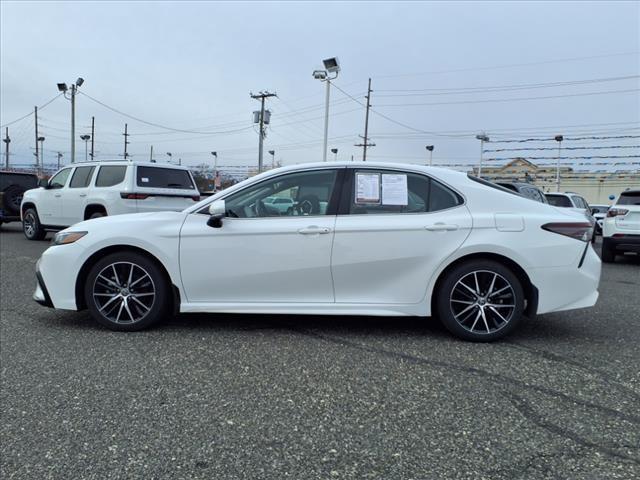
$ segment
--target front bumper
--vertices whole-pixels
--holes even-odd
[[[617,233],[610,237],[605,237],[603,240],[603,245],[620,252],[633,252],[640,253],[640,234],[623,234]]]
[[[54,308],[50,297],[42,276],[38,270],[36,270],[36,279],[37,277],[36,289],[33,295],[33,299],[39,304],[50,308]]]

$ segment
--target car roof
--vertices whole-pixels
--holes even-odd
[[[144,162],[137,161],[135,162],[123,160],[99,160],[101,161],[85,162],[78,162],[71,164],[65,166],[65,167],[82,166],[102,166],[106,165],[117,166],[126,166],[130,165],[150,167],[161,168],[167,168],[184,170],[188,170],[189,167],[181,165],[177,165],[165,163],[158,163],[146,161]]]
[[[622,195],[630,193],[635,194],[639,194],[640,192],[640,188],[632,188],[627,190],[626,190],[620,193],[622,194],[619,195]]]

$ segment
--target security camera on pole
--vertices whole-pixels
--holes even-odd
[[[326,82],[325,114],[324,129],[323,156],[323,161],[327,162],[328,126],[329,116],[330,88],[331,80],[335,80],[340,72],[340,67],[338,57],[333,57],[328,59],[323,60],[325,70],[315,70],[313,73],[313,77],[321,81]],[[332,73],[336,74],[332,78],[328,75]]]
[[[75,163],[75,97],[77,90],[84,82],[83,78],[79,77],[76,81],[76,83],[71,85],[70,89],[66,83],[58,83],[57,86],[59,91],[63,93],[66,98],[71,100],[71,163]],[[71,90],[70,97],[67,97],[67,91]]]

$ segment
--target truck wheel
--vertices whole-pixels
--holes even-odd
[[[3,206],[8,215],[19,215],[20,211],[20,206],[24,192],[24,188],[18,185],[11,185],[4,191],[3,198]]]
[[[37,212],[34,208],[27,208],[24,213],[23,218],[23,231],[27,239],[32,240],[43,240],[46,235],[46,231],[39,222],[39,218]]]

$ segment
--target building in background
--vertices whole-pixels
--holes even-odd
[[[617,198],[621,192],[629,188],[640,188],[640,170],[593,171],[576,170],[570,166],[560,166],[560,191],[568,191],[577,193],[585,197],[589,203],[600,204],[614,203],[608,199],[611,194]],[[490,181],[514,181],[529,182],[548,192],[556,192],[556,166],[551,164],[537,165],[523,158],[516,158],[506,164],[498,166],[482,166],[482,177]],[[477,168],[473,167],[472,174],[477,174]]]

